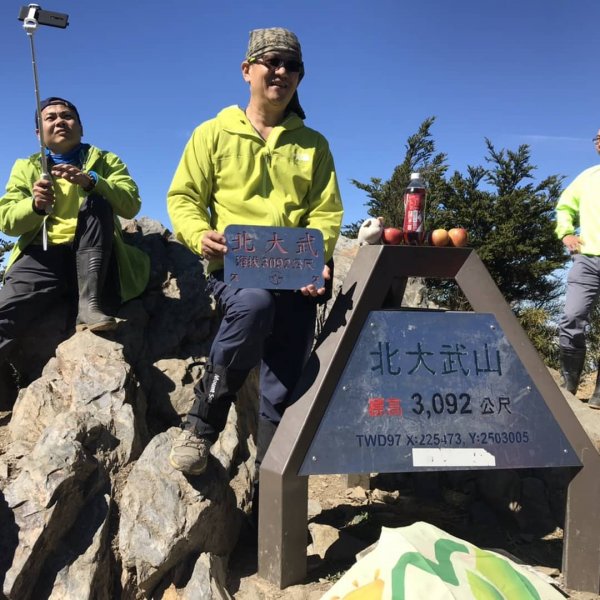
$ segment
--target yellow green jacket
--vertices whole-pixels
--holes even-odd
[[[255,131],[245,114],[239,107],[232,106],[222,110],[217,116],[196,128],[186,146],[168,192],[167,201],[168,212],[177,238],[193,251],[201,255],[201,239],[208,230],[223,232],[227,225],[257,225],[316,228],[323,233],[326,260],[331,258],[340,230],[343,211],[333,160],[327,141],[321,134],[305,126],[302,120],[293,113],[289,114],[282,123],[274,128],[266,141]],[[222,261],[211,261],[208,268],[209,273],[222,266]]]
[[[581,253],[596,256],[600,256],[600,166],[595,166],[582,171],[562,193],[556,208],[556,234],[560,239],[569,234],[574,234],[579,225],[579,234],[582,240]]]
[[[83,167],[85,171],[91,170],[97,173],[98,179],[93,192],[102,196],[111,204],[115,216],[114,245],[119,271],[121,299],[126,301],[137,296],[143,292],[149,279],[149,257],[139,249],[125,243],[118,217],[131,219],[138,213],[141,203],[137,186],[129,174],[126,165],[113,153],[101,150],[93,146],[84,145],[87,153]],[[41,172],[39,152],[25,159],[18,159],[13,166],[6,188],[6,193],[0,200],[0,231],[9,236],[18,238],[7,264],[7,272],[24,250],[38,235],[45,219],[50,217],[37,214],[33,209],[32,192],[34,182],[40,178]],[[81,187],[76,186],[82,202],[86,194]]]

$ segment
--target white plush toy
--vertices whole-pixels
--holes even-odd
[[[384,226],[384,221],[383,217],[378,217],[376,218],[370,218],[364,221],[361,225],[358,232],[358,237],[359,245],[378,245],[382,243],[382,238]]]

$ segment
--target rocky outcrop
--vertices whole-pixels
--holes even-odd
[[[4,597],[11,599],[201,598],[226,598],[225,577],[228,557],[236,543],[243,516],[251,499],[254,471],[257,389],[257,373],[252,372],[228,418],[226,428],[212,449],[213,460],[203,477],[187,478],[170,467],[167,457],[176,427],[193,402],[193,386],[200,380],[219,316],[206,290],[203,263],[154,220],[123,221],[124,235],[151,256],[151,280],[145,295],[120,307],[118,330],[100,335],[72,330],[73,307],[66,304],[33,324],[11,355],[13,367],[1,376],[0,388],[5,391],[0,409],[11,408],[5,427],[0,427],[0,578]],[[335,288],[347,272],[357,248],[356,241],[340,240]],[[20,382],[18,397],[10,397]]]
[[[257,374],[252,372],[229,415],[226,428],[213,448],[208,471],[203,476],[187,478],[169,466],[167,455],[181,418],[192,405],[194,385],[200,380],[218,320],[217,310],[205,287],[203,262],[175,240],[168,230],[150,219],[123,222],[125,236],[151,256],[151,281],[144,295],[120,308],[118,330],[100,335],[73,331],[68,305],[38,321],[13,354],[17,378],[10,368],[0,375],[0,451],[0,599],[22,600],[47,598],[69,600],[231,598],[226,586],[228,563],[251,499],[255,450]],[[506,497],[522,499],[526,487],[529,497],[543,495],[537,481],[517,482],[510,476],[494,480]],[[336,292],[358,249],[357,241],[341,238],[336,249]],[[325,555],[330,540],[339,540],[338,547],[353,548],[342,535],[312,526],[314,553]],[[404,300],[411,306],[428,306],[422,282],[413,281]],[[17,398],[12,398],[16,382],[22,384]],[[324,322],[327,308],[322,308],[320,322]]]
[[[215,457],[204,477],[188,478],[170,467],[167,456],[176,427],[193,402],[193,386],[200,379],[218,316],[204,286],[204,270],[201,260],[183,247],[158,223],[145,219],[123,223],[126,237],[151,255],[151,282],[144,296],[120,308],[118,330],[98,336],[87,331],[75,333],[68,324],[68,306],[46,316],[41,325],[33,324],[28,343],[22,343],[13,355],[20,382],[32,381],[20,390],[0,439],[0,579],[3,583],[1,597],[21,600],[47,598],[97,599],[154,597],[225,598],[224,577],[228,556],[236,542],[243,512],[250,499],[253,467],[257,377],[252,373],[229,417],[227,428],[213,449]],[[46,337],[43,332],[50,322],[56,325]],[[51,359],[46,357],[54,343]],[[11,390],[10,379],[3,386]]]

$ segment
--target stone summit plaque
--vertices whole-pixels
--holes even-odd
[[[231,225],[225,228],[224,234],[227,240],[228,251],[224,258],[224,281],[233,287],[240,288],[256,288],[280,290],[290,289],[294,290],[313,283],[318,288],[325,286],[322,275],[324,264],[324,245],[322,233],[317,229],[303,228]]]
[[[390,310],[370,312],[302,464],[299,475],[338,473],[401,472],[421,470],[457,470],[477,468],[491,469],[582,466],[580,461],[493,315],[482,313]]]

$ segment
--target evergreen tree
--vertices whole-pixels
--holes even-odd
[[[0,287],[4,278],[6,261],[14,245],[14,242],[8,241],[0,238]]]
[[[464,227],[469,233],[469,246],[476,250],[505,298],[540,351],[551,363],[556,361],[555,327],[553,321],[559,310],[558,300],[562,299],[563,285],[556,273],[568,260],[561,241],[554,234],[554,211],[561,189],[562,176],[552,175],[535,184],[532,180],[536,166],[531,164],[529,146],[522,145],[516,150],[497,150],[490,140],[486,139],[487,153],[484,166],[467,166],[465,175],[457,171],[447,179],[446,154],[437,153],[430,130],[434,120],[433,116],[422,123],[417,133],[408,138],[404,160],[395,168],[390,180],[371,179],[370,183],[352,182],[367,193],[368,214],[372,217],[384,216],[386,226],[401,227],[403,220],[403,193],[413,171],[419,171],[428,184],[427,205],[425,219],[426,229]],[[469,309],[468,303],[454,281],[430,280],[427,284],[432,299],[440,305],[453,310]],[[355,237],[361,222],[357,222],[344,229],[344,234]]]
[[[529,307],[542,308],[553,314],[556,301],[563,293],[563,285],[555,273],[563,267],[568,259],[562,243],[554,233],[555,222],[554,211],[561,189],[562,177],[551,175],[537,184],[532,183],[535,167],[530,162],[529,146],[522,145],[516,150],[496,150],[490,141],[486,140],[488,155],[485,159],[488,166],[468,167],[466,177],[455,171],[443,197],[432,198],[428,210],[428,225],[430,229],[438,228],[465,227],[469,233],[469,246],[474,247],[507,301],[518,314]],[[451,292],[448,285],[437,287],[437,298],[450,308],[465,308],[465,303],[460,294]]]
[[[431,136],[430,129],[436,118],[430,117],[421,124],[418,132],[408,138],[405,157],[402,163],[395,168],[389,181],[383,182],[378,178],[372,178],[369,183],[362,183],[352,178],[353,185],[366,192],[368,199],[366,203],[368,215],[374,217],[382,216],[386,227],[401,227],[403,222],[403,196],[405,188],[409,181],[411,172],[418,171],[428,183],[429,197],[434,196],[447,187],[444,177],[447,169],[445,153],[435,153],[435,143]],[[356,237],[362,221],[358,221],[347,226],[343,229],[343,234],[349,237]]]

